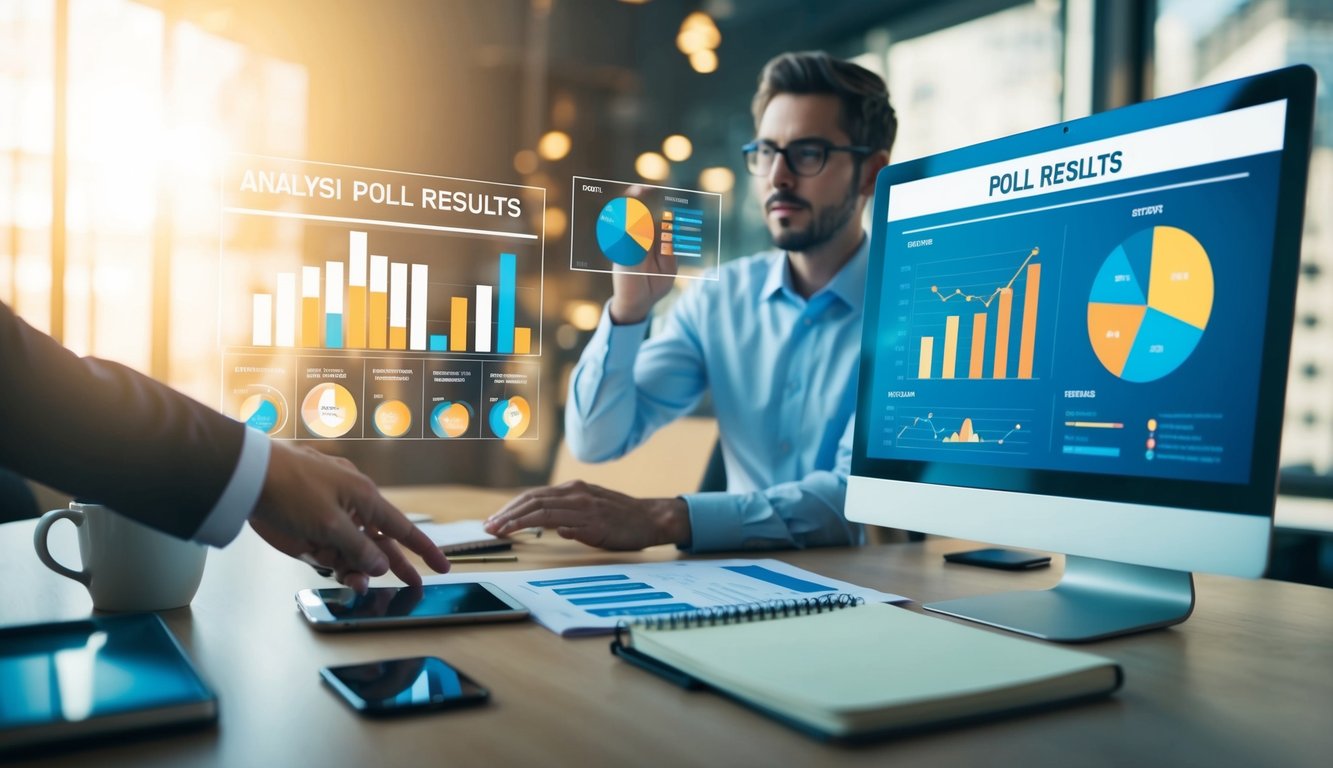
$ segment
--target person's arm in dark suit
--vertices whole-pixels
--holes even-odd
[[[233,480],[246,438],[246,426],[118,363],[79,357],[18,318],[9,307],[0,302],[0,464],[36,481],[97,501],[150,526],[184,539],[194,537]],[[293,556],[307,554],[338,571],[340,580],[364,587],[365,573],[380,574],[389,568],[406,581],[419,583],[419,576],[394,543],[400,540],[437,570],[448,570],[448,562],[430,540],[380,496],[373,483],[346,461],[274,441],[267,457],[255,467],[262,481],[257,499],[246,502],[251,524],[271,545]]]

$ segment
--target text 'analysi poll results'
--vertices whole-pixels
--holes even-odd
[[[536,437],[541,326],[544,189],[303,161],[241,155],[234,158],[224,179],[220,283],[223,354],[223,407],[226,412],[275,437],[301,439],[512,439]]]

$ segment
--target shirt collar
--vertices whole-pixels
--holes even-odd
[[[811,298],[827,293],[839,299],[855,311],[860,311],[863,303],[868,262],[870,235],[864,232],[862,241],[850,260],[844,265],[829,283]],[[760,294],[763,299],[768,299],[780,293],[799,299],[799,295],[792,282],[785,251],[777,251],[770,265]]]

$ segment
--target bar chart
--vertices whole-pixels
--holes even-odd
[[[241,154],[234,157],[224,177],[220,282],[223,411],[277,438],[304,440],[450,441],[474,439],[529,440],[538,438],[542,328],[545,190],[540,188]]]
[[[1036,341],[1042,306],[1041,285],[1043,267],[1038,246],[1020,251],[1005,252],[932,263],[932,272],[915,275],[912,340],[916,348],[916,379],[1033,379],[1038,357]]]
[[[512,253],[497,252],[494,265],[495,283],[470,286],[468,294],[447,296],[448,312],[436,320],[430,317],[432,302],[442,301],[432,293],[447,290],[451,285],[438,282],[432,289],[430,265],[390,261],[390,257],[368,253],[368,232],[353,230],[348,232],[346,261],[329,261],[321,266],[302,266],[300,312],[296,312],[296,272],[275,272],[273,291],[252,293],[251,346],[317,349],[357,349],[519,355],[533,355],[531,326],[515,324],[516,256]],[[428,332],[428,328],[439,328],[443,333]]]

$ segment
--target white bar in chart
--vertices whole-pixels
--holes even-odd
[[[427,349],[427,307],[428,267],[424,264],[412,264],[411,269],[411,293],[409,335],[409,349],[423,351]]]
[[[491,326],[492,308],[492,286],[479,284],[476,288],[475,326],[475,352],[490,352],[492,332]]]
[[[253,331],[252,345],[257,346],[271,346],[273,339],[272,335],[273,321],[272,313],[273,309],[273,296],[269,294],[253,294]]]
[[[403,263],[390,263],[389,305],[389,349],[406,349],[407,337],[408,281],[408,265]]]
[[[294,272],[280,272],[277,276],[277,286],[275,328],[275,337],[276,345],[280,347],[295,347],[296,309],[296,276]]]

